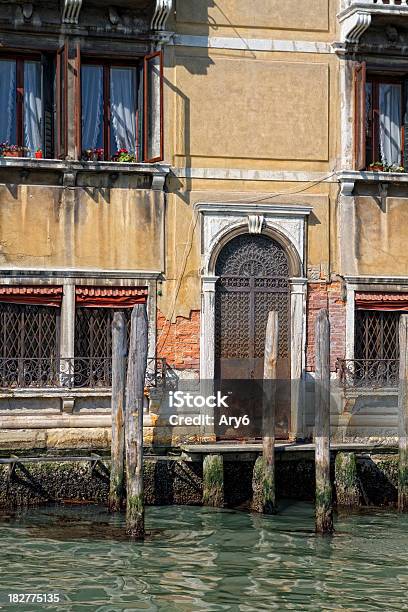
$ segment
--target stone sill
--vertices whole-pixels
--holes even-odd
[[[75,175],[79,173],[106,173],[111,175],[127,173],[152,176],[152,190],[159,190],[163,189],[166,178],[170,171],[170,165],[163,163],[125,163],[104,161],[102,162],[71,160],[45,159],[6,157],[0,157],[0,169],[4,168],[29,172],[35,171],[48,172],[58,172],[64,175],[64,185],[73,186],[75,181]],[[65,180],[65,176],[74,178]]]
[[[356,12],[363,11],[373,14],[384,15],[395,15],[408,16],[408,5],[402,5],[385,4],[380,0],[375,3],[374,0],[369,1],[365,0],[351,0],[350,5],[338,14],[339,22]]]
[[[385,397],[394,396],[398,396],[398,387],[388,387],[386,388],[377,389],[375,388],[371,389],[365,388],[357,389],[359,388],[348,388],[343,390],[345,397],[350,398],[366,397],[374,395],[379,396]]]
[[[77,398],[82,397],[111,397],[111,389],[105,388],[96,389],[76,388],[71,389],[54,387],[56,388],[30,388],[0,389],[0,398],[8,398],[12,397],[17,398],[33,398],[37,399],[52,398],[60,398],[73,397]]]
[[[342,171],[337,173],[338,180],[341,182],[352,182],[381,183],[387,182],[398,183],[408,183],[408,172],[401,173],[391,172],[356,171],[349,170],[347,171]]]

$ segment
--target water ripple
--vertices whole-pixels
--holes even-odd
[[[227,510],[223,511],[193,507],[148,508],[146,524],[150,532],[144,543],[130,543],[124,536],[123,516],[109,516],[102,507],[54,507],[0,515],[1,571],[0,600],[4,605],[7,592],[59,592],[65,599],[61,605],[27,606],[29,612],[39,609],[48,610],[111,612],[137,610],[149,612],[253,612],[261,610],[330,611],[390,611],[408,610],[408,517],[387,511],[339,517],[336,522],[336,535],[332,538],[317,538],[313,532],[313,506],[306,504],[291,504],[284,507],[281,513],[273,517],[263,517]]]

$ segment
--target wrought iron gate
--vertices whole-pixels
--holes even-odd
[[[279,341],[278,378],[284,381],[290,380],[290,296],[288,259],[282,246],[277,242],[263,235],[257,236],[245,234],[232,239],[222,250],[217,261],[215,273],[219,278],[217,282],[215,306],[215,373],[218,380],[263,379],[264,346],[268,313],[272,310],[277,310],[279,318]],[[288,385],[285,385],[285,391],[279,399],[280,429],[279,435],[286,435],[289,425],[289,410]]]

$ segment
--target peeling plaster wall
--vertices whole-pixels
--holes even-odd
[[[61,187],[0,185],[0,264],[4,267],[35,268],[48,267],[52,270],[58,267],[124,270],[161,270],[163,266],[162,258],[164,194],[156,192],[123,188],[108,189],[86,188],[65,189]]]

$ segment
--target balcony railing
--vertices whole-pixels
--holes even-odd
[[[380,389],[397,387],[399,380],[399,361],[396,359],[380,359],[376,360],[358,359],[353,360],[337,360],[337,366],[338,378],[341,385],[345,389]]]
[[[74,358],[6,358],[0,359],[0,389],[35,388],[62,388],[67,389],[86,388],[90,389],[101,388],[107,389],[111,387],[112,381],[112,362],[110,357],[76,357]],[[147,364],[146,381],[146,387],[164,387],[166,382],[167,370],[165,359],[149,359]]]

